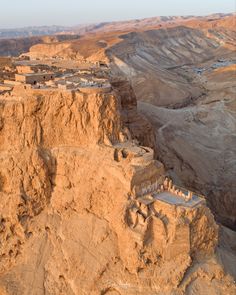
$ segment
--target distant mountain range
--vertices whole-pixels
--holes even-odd
[[[129,29],[139,29],[143,27],[147,27],[156,25],[160,25],[173,22],[184,21],[184,20],[188,21],[192,19],[199,19],[199,20],[208,18],[214,20],[218,19],[223,17],[233,15],[231,14],[225,14],[220,13],[207,16],[198,16],[200,17],[192,16],[162,16],[149,18],[124,21],[105,22],[90,24],[79,25],[70,27],[68,26],[56,26],[58,25],[50,26],[35,26],[22,28],[4,29],[0,29],[0,39],[25,38],[29,37],[50,35],[61,34],[79,34],[94,33],[102,31],[115,31]]]
[[[109,46],[110,43],[114,43],[116,38],[131,32],[142,32],[152,30],[166,29],[180,26],[193,28],[201,30],[214,30],[218,28],[228,29],[232,32],[236,33],[235,22],[235,14],[213,14],[215,15],[203,16],[182,16],[156,17],[116,22],[106,22],[95,24],[78,25],[73,27],[53,26],[32,27],[16,29],[8,29],[0,30],[0,56],[17,56],[24,52],[28,52],[31,47],[36,44],[66,42],[73,39],[73,46],[76,46],[76,39],[80,40],[85,37],[92,39],[88,41],[79,42],[80,50],[85,56],[88,52],[88,48],[96,51],[105,47]],[[91,45],[91,40],[95,41],[92,47]],[[72,48],[71,52],[76,52],[76,51]]]
[[[66,33],[67,29],[68,28],[61,26],[43,26],[39,27],[33,26],[34,27],[30,27],[11,29],[0,29],[0,39],[19,38],[31,37],[36,36],[41,36],[57,34],[65,31]]]

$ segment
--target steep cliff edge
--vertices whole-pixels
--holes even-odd
[[[194,103],[178,109],[169,109],[155,106],[142,102],[139,105],[139,109],[152,123],[156,133],[156,145],[159,158],[170,172],[185,185],[201,192],[206,195],[210,206],[216,217],[220,222],[234,230],[236,229],[236,200],[235,202],[236,190],[235,180],[236,174],[236,163],[235,159],[236,151],[236,138],[235,140],[236,128],[235,81],[234,76],[236,67],[231,65],[216,69],[209,70],[197,77],[195,81],[199,79],[205,90],[206,94]]]
[[[112,92],[104,94],[85,94],[73,91],[16,89],[11,95],[0,96],[0,235],[1,239],[0,252],[0,293],[5,295],[40,294],[61,294],[76,295],[85,294],[134,295],[146,293],[150,294],[169,295],[173,294],[202,295],[207,287],[211,294],[226,294],[233,295],[235,291],[231,269],[227,271],[227,265],[222,264],[217,254],[218,228],[209,209],[201,201],[197,206],[171,205],[159,200],[146,203],[138,199],[135,192],[141,187],[149,186],[162,180],[165,174],[164,166],[153,158],[153,150],[138,145],[132,141],[132,135],[138,139],[141,135],[136,112],[136,102],[131,87],[126,83],[114,82]],[[144,139],[150,141],[150,135]]]
[[[148,120],[137,111],[137,101],[136,96],[132,87],[128,81],[123,79],[113,79],[111,83],[120,99],[121,103],[121,119],[123,123],[128,129],[131,134],[132,139],[136,139],[141,144],[148,147],[155,148],[155,134],[152,126]]]
[[[186,21],[185,25],[193,28],[177,27],[139,32],[133,32],[120,36],[123,40],[108,49],[107,53],[111,59],[114,71],[122,73],[130,79],[139,102],[139,112],[147,118],[156,134],[156,154],[170,172],[185,185],[206,195],[212,210],[219,221],[234,230],[236,229],[236,192],[235,179],[236,163],[235,136],[236,132],[235,113],[235,44],[235,30],[232,25],[235,20],[235,16],[224,21],[230,22],[226,26],[218,20],[213,20],[208,23]]]

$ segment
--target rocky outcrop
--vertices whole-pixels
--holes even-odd
[[[156,146],[156,157],[164,163],[167,169],[175,175],[176,179],[181,179],[186,186],[199,191],[206,195],[211,209],[220,222],[235,229],[235,172],[235,111],[235,86],[234,77],[235,30],[232,23],[236,16],[230,16],[222,20],[220,16],[215,16],[206,21],[203,17],[202,21],[186,20],[183,27],[177,26],[165,28],[131,32],[120,36],[122,40],[107,49],[107,54],[110,58],[113,71],[130,79],[136,96],[140,103],[139,111],[153,124],[152,128],[155,132],[155,144],[145,141],[145,145]]]
[[[70,47],[70,43],[66,43],[66,42],[64,43],[51,43],[41,44],[37,44],[31,47],[29,51],[29,56],[32,58],[30,59],[42,58],[40,59],[51,57],[59,55],[57,54],[62,54],[62,52]]]
[[[177,206],[158,201],[146,206],[138,201],[135,192],[135,187],[162,179],[165,172],[163,164],[154,159],[151,148],[140,147],[129,137],[137,131],[129,122],[133,120],[138,125],[139,120],[134,120],[136,102],[131,88],[127,83],[113,83],[113,92],[103,94],[99,93],[87,95],[79,92],[15,88],[11,95],[0,96],[0,195],[1,199],[0,212],[0,235],[1,239],[0,252],[0,292],[7,295],[38,294],[106,294],[135,295],[144,293],[165,295],[178,294],[194,294],[195,290],[199,290],[198,295],[204,294],[201,288],[208,284],[212,290],[222,294],[226,291],[231,295],[235,290],[233,279],[215,255],[218,238],[218,229],[211,213],[204,204],[190,208]]]
[[[53,148],[72,146],[88,147],[97,143],[111,144],[111,142],[117,142],[122,133],[119,115],[119,102],[112,93],[88,96],[81,93],[29,90],[17,89],[11,96],[7,95],[1,98],[0,111],[1,124],[0,129],[0,170],[1,220],[1,259],[0,268],[1,274],[9,269],[21,255],[23,246],[32,233],[29,227],[31,220],[37,216],[49,206],[55,186],[55,180],[61,179],[61,186],[63,186],[63,177],[58,175],[58,160],[52,153]]]
[[[119,111],[120,103],[113,93],[97,94],[96,93],[89,95],[78,92],[51,90],[33,90],[18,88],[12,96],[5,96],[1,102],[0,115],[1,113],[1,139],[0,143],[1,149],[7,149],[7,147],[18,148],[23,149],[31,146],[49,148],[62,145],[67,145],[86,146],[92,144],[101,143],[118,142],[121,131],[121,124]],[[57,128],[61,123],[64,128]]]
[[[63,35],[63,34],[56,36],[42,36],[45,34],[40,34],[37,36],[27,37],[23,37],[17,38],[13,36],[12,38],[0,39],[0,55],[3,56],[18,56],[23,53],[25,53],[29,51],[31,47],[36,46],[36,44],[42,44],[52,42],[53,43],[61,42],[65,40],[70,40],[77,39],[80,37],[77,35]]]
[[[112,85],[117,92],[120,98],[122,111],[121,112],[122,121],[129,131],[133,139],[137,139],[141,145],[148,146],[154,149],[155,147],[155,138],[154,131],[151,125],[147,119],[143,116],[137,112],[137,101],[136,96],[133,89],[128,81],[121,78],[122,79],[113,79]]]

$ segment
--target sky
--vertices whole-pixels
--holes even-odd
[[[68,26],[108,21],[113,21],[133,19],[157,16],[180,15],[205,15],[218,12],[225,13],[234,12],[236,9],[236,0],[0,0],[1,7],[0,12],[0,28],[12,28],[30,26],[53,25],[59,25]]]

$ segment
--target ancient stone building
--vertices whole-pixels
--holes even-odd
[[[54,79],[54,73],[46,73],[42,72],[40,73],[34,73],[20,74],[16,74],[15,76],[15,80],[23,83],[30,84],[35,84],[47,81]]]

